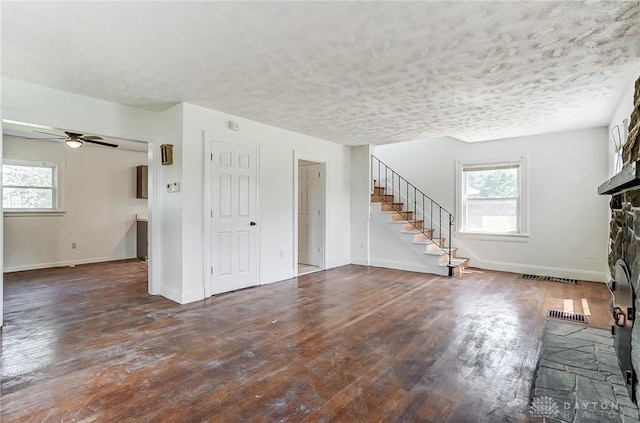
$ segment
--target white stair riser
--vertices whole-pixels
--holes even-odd
[[[395,254],[395,258],[390,260],[384,257],[372,258],[372,264],[403,270],[449,276],[449,258],[448,249],[443,247],[447,241],[443,239],[430,239],[428,235],[432,235],[432,230],[426,230],[427,234],[422,233],[406,220],[406,216],[391,210],[389,206],[379,202],[372,202],[373,205],[378,204],[379,213],[376,213],[376,224],[390,224],[388,229],[398,234],[400,239],[406,239],[406,244],[414,253],[402,258],[402,254]],[[456,249],[451,250],[453,276],[459,274],[468,262],[462,259],[456,259]],[[417,222],[420,228],[424,222]],[[392,198],[386,201],[393,201]]]

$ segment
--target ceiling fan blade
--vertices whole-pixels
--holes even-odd
[[[114,144],[102,141],[99,141],[91,139],[83,138],[83,141],[86,142],[104,146],[109,147],[116,148],[119,146],[116,144]]]
[[[102,137],[90,135],[91,136],[83,136],[80,138],[87,141],[90,140],[103,140],[103,138]]]

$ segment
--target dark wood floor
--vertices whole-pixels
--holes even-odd
[[[452,279],[387,269],[347,266],[257,288],[230,293],[185,306],[146,294],[146,266],[141,262],[129,261],[5,274],[5,326],[2,332],[1,383],[1,422],[138,421],[163,422],[308,422],[331,421],[358,422],[487,422],[528,421],[527,404],[547,308],[563,307],[563,299],[573,299],[577,313],[581,311],[581,298],[587,298],[595,327],[608,327],[607,289],[603,284],[585,283],[575,286],[559,283],[524,280],[508,273],[473,271]]]

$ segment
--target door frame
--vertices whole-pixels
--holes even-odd
[[[330,163],[328,158],[301,151],[294,150],[293,165],[293,255],[293,264],[294,276],[298,276],[299,272],[298,261],[298,241],[299,237],[298,228],[298,183],[299,161],[304,160],[320,164],[323,168],[322,187],[321,186],[322,197],[322,209],[323,213],[322,226],[322,250],[320,256],[320,269],[326,269],[327,265],[327,250],[328,228],[328,207],[329,189],[329,167]]]
[[[202,201],[203,212],[202,216],[203,220],[203,281],[202,279],[204,298],[206,299],[214,295],[214,284],[212,268],[212,243],[213,227],[211,215],[212,211],[212,196],[211,175],[212,151],[211,142],[216,142],[254,147],[256,152],[256,220],[257,224],[256,245],[256,286],[260,286],[260,263],[261,259],[260,252],[261,232],[260,221],[260,145],[248,142],[239,142],[223,141],[203,130],[202,133],[203,153],[203,203]]]

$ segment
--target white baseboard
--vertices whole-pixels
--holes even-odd
[[[411,262],[404,262],[395,260],[393,261],[381,259],[374,259],[370,264],[370,266],[387,268],[400,270],[439,275],[448,275],[448,268],[446,267],[437,266],[437,268],[433,268],[428,266],[418,264]]]
[[[136,254],[128,256],[112,257],[91,258],[54,262],[23,265],[15,266],[5,266],[2,273],[6,273],[19,271],[43,269],[57,267],[65,267],[86,264],[105,262],[132,259],[136,258]]]
[[[369,266],[370,264],[369,260],[365,257],[365,258],[352,257],[351,264],[360,265]]]
[[[185,304],[203,300],[205,298],[204,291],[203,287],[198,287],[200,288],[193,289],[184,293],[183,292],[181,304]]]
[[[178,290],[170,287],[162,286],[160,289],[160,295],[166,298],[179,304],[181,304],[182,300],[181,292]]]
[[[262,274],[260,280],[260,285],[264,285],[281,281],[294,278],[295,276],[294,272],[291,268],[286,270],[277,272],[273,272],[266,274]]]
[[[587,281],[601,282],[605,283],[608,282],[608,275],[604,272],[589,271],[576,269],[563,268],[514,263],[491,261],[485,261],[477,259],[472,259],[468,266],[482,269],[500,271],[556,277],[560,278],[575,279]]]

